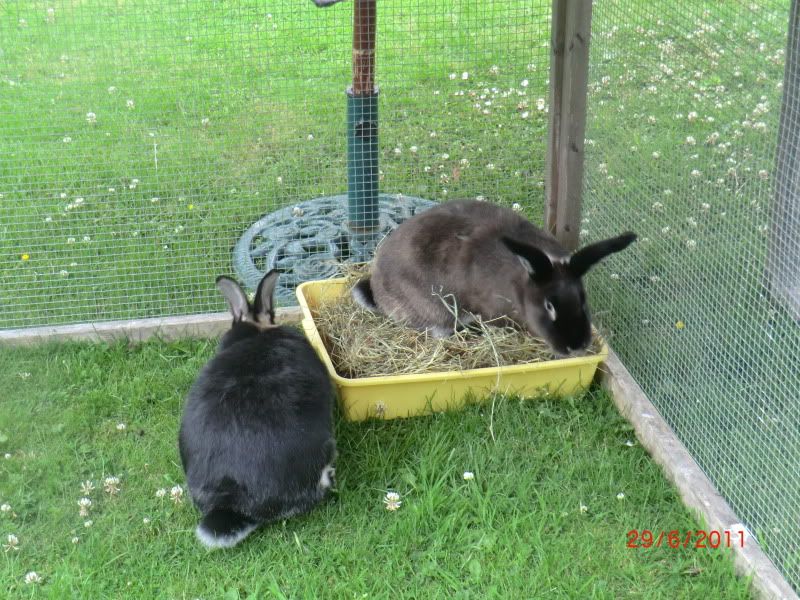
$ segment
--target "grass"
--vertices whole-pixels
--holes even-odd
[[[135,346],[76,344],[25,349],[4,349],[0,355],[0,453],[0,503],[8,503],[13,512],[0,513],[0,533],[17,535],[20,549],[0,556],[0,593],[6,598],[267,598],[358,598],[362,597],[491,598],[748,598],[747,584],[733,577],[731,561],[722,550],[627,549],[625,533],[632,529],[685,530],[699,527],[641,447],[627,444],[634,436],[605,393],[596,390],[578,398],[524,401],[502,398],[494,409],[495,443],[489,433],[489,409],[476,404],[460,412],[391,422],[337,423],[339,492],[333,500],[309,515],[265,528],[233,551],[207,553],[193,537],[198,514],[187,500],[179,504],[156,496],[157,489],[185,485],[176,449],[176,437],[183,397],[201,365],[213,352],[212,341],[155,342]],[[88,529],[78,507],[84,480],[94,481]],[[396,512],[386,511],[381,500],[388,489],[400,493],[403,506]],[[102,479],[118,476],[120,492],[113,496],[103,492]],[[22,579],[33,570],[44,579],[40,585],[26,585]],[[476,474],[473,481],[463,480],[465,470]]]

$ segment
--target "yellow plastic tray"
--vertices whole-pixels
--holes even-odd
[[[345,378],[338,374],[322,341],[314,320],[319,306],[349,291],[343,278],[309,281],[298,286],[296,293],[303,315],[302,326],[306,335],[325,364],[338,389],[340,405],[347,420],[355,421],[378,417],[386,419],[408,417],[456,408],[464,404],[470,392],[478,398],[495,391],[529,397],[545,394],[568,395],[585,388],[591,383],[598,365],[607,357],[608,349],[604,342],[600,354],[590,356],[555,360],[531,364],[423,374],[357,378]]]

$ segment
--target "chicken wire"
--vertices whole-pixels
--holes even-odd
[[[797,1],[771,0],[752,4],[736,2],[597,2],[594,7],[590,61],[582,240],[590,242],[630,228],[640,234],[637,245],[595,269],[588,281],[596,318],[611,335],[612,346],[657,408],[793,587],[800,591],[800,345],[798,286],[800,279],[800,192],[798,152],[800,145],[800,57]],[[791,12],[792,33],[786,46]]]
[[[318,9],[310,0],[161,2],[156,0],[53,2],[2,2],[0,8],[0,329],[222,311],[226,306],[213,285],[217,274],[234,274],[232,252],[243,233],[261,217],[317,198],[347,193],[346,89],[352,82],[353,0]],[[491,3],[475,0],[455,4],[441,0],[379,0],[377,18],[376,84],[379,88],[378,186],[382,193],[411,195],[435,201],[478,196],[508,204],[519,202],[539,213],[542,199],[551,2],[519,0]]]

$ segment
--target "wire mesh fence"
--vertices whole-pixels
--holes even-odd
[[[291,229],[304,201],[347,193],[347,87],[352,85],[353,1],[318,9],[310,0],[173,2],[92,0],[79,2],[4,2],[0,7],[0,329],[225,310],[212,282],[217,274],[234,272],[233,250],[244,232],[264,215],[287,208],[282,224]],[[378,4],[374,82],[379,86],[378,188],[383,193],[409,195],[436,201],[461,196],[539,207],[542,201],[550,2],[507,1],[503,3],[381,0]],[[326,253],[330,248],[311,239],[320,232],[295,229],[298,243],[284,246],[282,253]],[[254,266],[263,269],[265,257],[255,253]],[[252,249],[264,241],[255,234]]]
[[[800,588],[800,417],[797,400],[800,390],[800,331],[796,300],[800,258],[797,223],[800,216],[797,151],[800,141],[800,99],[798,95],[797,2],[794,7],[792,45],[787,66],[787,33],[790,20],[789,0],[757,3],[641,2],[596,2],[590,59],[590,86],[582,240],[597,239],[629,227],[641,236],[636,252],[623,253],[593,273],[589,287],[598,320],[613,333],[612,346],[704,470],[796,590]]]

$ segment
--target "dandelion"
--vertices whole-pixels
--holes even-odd
[[[84,522],[84,527],[87,528],[88,528],[92,527],[93,523],[93,521],[91,520],[87,520],[85,521]]]
[[[97,115],[93,112],[89,112],[87,113],[86,114],[86,121],[91,124],[92,124],[96,123],[97,119]]]
[[[619,493],[618,493],[616,497],[618,500],[622,500],[625,498],[625,494],[621,492]]]
[[[127,99],[126,103],[126,107],[131,110],[135,108],[135,101],[132,99]]]
[[[167,490],[164,488],[159,488],[155,493],[156,497],[159,498],[164,498],[167,494]]]
[[[171,498],[175,504],[180,504],[183,500],[183,489],[180,485],[176,485],[171,488],[170,493]]]
[[[16,535],[10,534],[7,537],[7,542],[4,546],[5,552],[14,551],[18,551],[19,549],[18,544],[19,546],[19,541]]]
[[[686,241],[686,245],[689,250],[693,250],[697,247],[697,243],[694,239],[690,239]]]
[[[42,578],[35,571],[31,571],[26,574],[24,580],[25,584],[38,584],[42,582]]]
[[[0,507],[0,512],[5,513],[10,513],[12,509],[11,505],[7,503],[3,503]]]
[[[400,496],[397,492],[390,491],[386,493],[383,501],[387,510],[391,511],[395,511],[399,509],[402,503]]]
[[[194,204],[190,204],[192,203],[188,204],[187,209],[191,211],[192,209],[193,211],[195,207]],[[279,177],[279,183],[283,182],[282,181],[282,178]]]
[[[469,471],[465,471],[463,474],[463,478],[465,481],[469,481],[474,480],[475,476],[473,472]]]
[[[20,259],[24,262],[29,260],[30,259],[30,255],[27,253],[23,253],[22,255],[21,253]]]
[[[588,506],[584,505],[586,504],[581,503],[579,506],[579,510],[581,514],[584,514],[588,512]]]
[[[120,482],[119,478],[115,476],[111,476],[104,479],[104,491],[111,495],[116,495],[120,490],[119,486]]]
[[[79,512],[79,516],[84,517],[88,516],[90,507],[92,506],[92,502],[90,498],[86,497],[82,497],[78,502],[80,508]]]

